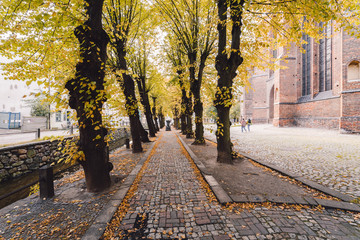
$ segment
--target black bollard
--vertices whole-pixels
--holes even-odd
[[[127,150],[128,149],[130,149],[130,142],[129,138],[126,138],[125,142]]]
[[[40,137],[40,128],[38,128],[35,134],[35,139],[39,139]]]
[[[45,198],[46,199],[50,198],[54,196],[54,192],[53,175],[53,167],[48,165],[42,166],[44,167],[39,168],[39,176],[40,194],[40,198],[43,199]]]

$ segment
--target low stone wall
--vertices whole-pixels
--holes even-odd
[[[65,141],[60,142],[59,140],[52,141],[49,140],[45,141],[41,141],[13,146],[0,148],[0,183],[23,175],[35,171],[40,167],[47,164],[56,163],[61,158],[67,157],[60,151],[65,145]],[[111,139],[109,143],[109,151],[113,150],[125,144],[125,139],[129,136],[129,132],[124,128],[111,132]],[[73,141],[73,137],[68,137],[63,140]]]

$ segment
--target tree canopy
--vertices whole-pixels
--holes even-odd
[[[195,143],[203,144],[203,110],[216,107],[217,117],[218,161],[231,162],[233,158],[230,139],[230,108],[234,102],[234,93],[239,94],[239,86],[249,86],[248,79],[252,69],[275,69],[279,67],[270,51],[282,47],[286,50],[277,60],[287,58],[286,48],[294,44],[301,47],[304,42],[303,34],[307,34],[316,41],[325,37],[321,23],[332,22],[336,30],[342,29],[352,35],[360,37],[358,29],[360,5],[358,0],[345,1],[331,0],[310,1],[304,0],[275,1],[265,0],[248,1],[244,0],[176,0],[106,0],[98,2],[91,0],[15,0],[3,0],[0,9],[0,55],[11,60],[1,65],[8,79],[24,80],[29,84],[35,82],[45,89],[52,89],[41,93],[52,103],[60,107],[70,107],[76,109],[80,128],[90,126],[96,133],[82,142],[84,148],[86,141],[102,141],[109,125],[110,115],[129,116],[135,151],[142,151],[140,140],[144,140],[148,136],[139,119],[139,110],[147,115],[147,124],[156,126],[156,120],[167,116],[181,119],[183,133],[192,136],[192,122],[196,123]],[[152,136],[156,133],[156,128],[150,131]],[[195,120],[191,117],[195,111]]]

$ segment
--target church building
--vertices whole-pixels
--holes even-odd
[[[324,26],[324,31],[328,37],[317,42],[303,33],[303,38],[308,44],[303,44],[304,51],[294,44],[289,48],[280,48],[273,51],[274,57],[278,59],[277,65],[285,66],[274,71],[272,70],[262,71],[254,69],[249,80],[252,89],[242,95],[241,115],[246,119],[251,118],[254,123],[270,123],[278,127],[294,126],[318,128],[337,129],[343,132],[360,133],[360,40],[343,32],[334,32],[333,27],[329,24]]]

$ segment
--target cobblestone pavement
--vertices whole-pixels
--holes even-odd
[[[173,132],[165,132],[159,140],[158,145],[141,172],[137,187],[129,201],[128,209],[123,218],[117,217],[125,209],[119,208],[105,234],[106,238],[111,239],[198,239],[206,240],[229,239],[360,239],[360,221],[353,214],[340,211],[331,211],[327,210],[322,212],[306,209],[297,211],[293,208],[268,208],[261,206],[250,210],[242,209],[240,205],[222,206],[214,199],[212,194],[199,176],[191,161],[184,155],[184,151]]]
[[[302,175],[310,180],[314,181],[325,186],[357,198],[360,197],[360,135],[341,134],[337,131],[320,129],[300,128],[279,128],[269,125],[251,125],[251,131],[242,133],[240,127],[231,127],[231,135],[235,150],[243,152],[267,162],[272,163],[288,171]],[[206,131],[206,136],[215,140],[214,132]],[[212,128],[216,128],[213,124]]]

